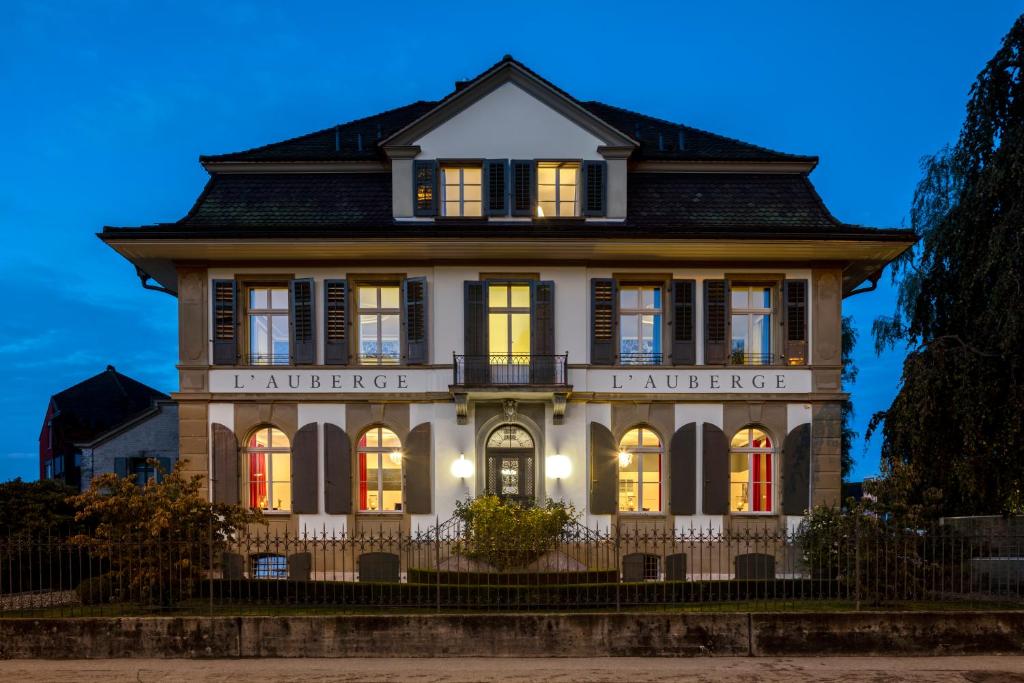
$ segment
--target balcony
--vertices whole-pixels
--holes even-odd
[[[518,354],[464,355],[453,354],[453,385],[464,387],[480,387],[497,386],[501,387],[560,386],[567,386],[567,354],[544,355]]]

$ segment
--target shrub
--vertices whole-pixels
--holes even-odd
[[[88,578],[79,583],[75,590],[82,605],[95,605],[108,604],[114,601],[115,589],[115,582],[110,575],[105,574],[98,576]]]
[[[543,506],[522,505],[515,502],[505,501],[493,495],[457,503],[455,516],[466,525],[466,540],[461,550],[465,556],[487,563],[501,571],[522,568],[556,547],[562,532],[577,517],[574,507],[550,500]]]

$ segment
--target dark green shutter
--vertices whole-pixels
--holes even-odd
[[[511,165],[512,176],[511,185],[511,215],[533,217],[535,213],[536,195],[536,163],[532,160],[512,160]]]
[[[240,500],[239,479],[239,448],[237,440],[233,432],[225,426],[215,422],[212,426],[212,444],[213,496],[214,502],[230,504],[238,504]]]
[[[345,279],[331,279],[324,282],[324,361],[325,365],[347,365],[349,361],[348,313],[349,307],[348,284]]]
[[[809,288],[807,279],[784,280],[783,294],[784,310],[783,320],[784,324],[784,338],[783,351],[788,365],[803,365],[807,363],[808,340],[807,329],[808,292]]]
[[[405,483],[405,511],[411,514],[429,514],[432,510],[431,454],[432,448],[431,425],[428,421],[417,426],[410,431],[405,444],[403,462],[403,475]]]
[[[689,423],[677,430],[671,438],[669,452],[669,508],[672,515],[696,515],[696,470],[697,464],[696,423]]]
[[[618,449],[613,435],[607,427],[596,422],[591,422],[590,429],[591,480],[590,493],[590,512],[594,514],[614,514],[618,507]]]
[[[552,384],[556,381],[555,352],[555,342],[554,291],[555,285],[553,281],[532,281],[531,286],[531,381],[535,384]]]
[[[509,212],[509,196],[508,159],[491,159],[483,162],[483,183],[484,215],[491,216],[506,216]]]
[[[783,484],[782,513],[788,515],[803,515],[810,507],[811,424],[803,424],[792,429],[784,441],[782,452],[782,466]]]
[[[607,212],[607,161],[583,161],[583,216],[605,216]]]
[[[339,427],[333,424],[324,423],[324,473],[325,513],[330,514],[350,514],[352,510],[352,462],[351,445],[348,435]]]
[[[436,216],[439,212],[438,184],[437,180],[438,168],[436,161],[431,160],[427,161],[413,161],[414,185],[414,216]]]
[[[128,458],[124,457],[114,457],[114,473],[119,478],[125,478],[128,474]]]
[[[298,365],[316,364],[314,302],[314,281],[310,278],[304,279],[295,279],[290,282],[290,351],[292,363]]]
[[[406,338],[406,364],[423,364],[428,362],[428,318],[427,295],[427,282],[425,277],[417,277],[404,279],[404,298],[405,318],[404,322]]]
[[[292,492],[292,512],[314,514],[318,513],[318,459],[317,455],[318,429],[316,423],[308,423],[298,430],[292,442],[291,457]]]
[[[729,513],[729,460],[728,441],[723,431],[715,425],[703,422],[702,433],[703,442],[702,449],[703,487],[703,513],[711,515],[723,515]]]
[[[672,309],[673,313],[672,328],[672,365],[692,365],[696,363],[695,304],[695,280],[672,280]]]
[[[728,303],[729,291],[727,280],[704,280],[704,298],[705,364],[724,364],[728,361],[729,347],[729,307]]]
[[[237,316],[237,283],[233,280],[227,280],[218,279],[212,281],[213,313],[212,320],[213,356],[212,365],[234,365],[237,360],[238,349],[237,336],[238,321]]]
[[[612,365],[616,361],[617,291],[615,280],[610,278],[591,278],[591,352],[590,363],[597,365]]]
[[[292,581],[309,581],[311,576],[311,570],[312,556],[310,552],[303,552],[290,555],[287,559],[288,579]]]
[[[483,384],[489,378],[488,339],[487,330],[487,283],[480,281],[464,281],[464,354],[463,383],[468,384]]]

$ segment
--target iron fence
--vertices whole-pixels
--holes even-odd
[[[959,530],[945,525],[926,530],[893,528],[874,523],[867,528],[812,541],[791,532],[763,528],[727,531],[708,529],[665,530],[646,520],[598,529],[575,524],[545,547],[477,548],[470,533],[455,519],[421,531],[366,527],[347,533],[308,530],[299,533],[256,530],[225,540],[200,529],[168,539],[126,536],[108,540],[54,533],[44,536],[9,533],[0,540],[0,617],[125,615],[165,613],[238,614],[399,609],[439,611],[492,610],[668,609],[726,611],[823,609],[975,607],[981,605],[1024,606],[1024,534]]]

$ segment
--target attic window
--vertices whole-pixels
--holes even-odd
[[[577,190],[580,164],[576,162],[538,162],[537,167],[537,214],[537,218],[554,217],[569,217],[579,215],[577,196]]]
[[[482,206],[482,170],[480,166],[443,166],[442,171],[442,204],[444,216],[459,217],[465,216],[472,217],[479,217],[483,215]]]

